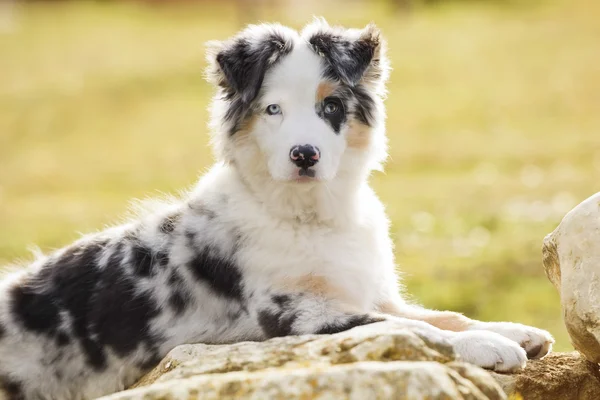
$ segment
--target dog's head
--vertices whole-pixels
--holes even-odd
[[[376,27],[372,24],[361,30],[331,27],[323,20],[315,20],[300,33],[280,25],[264,25],[250,26],[228,41],[210,43],[208,77],[218,88],[212,109],[213,141],[219,158],[234,165],[246,176],[266,176],[276,181],[314,183],[331,181],[342,176],[352,177],[378,167],[385,157],[386,143],[383,125],[384,119],[383,99],[389,67],[385,52],[385,45]]]

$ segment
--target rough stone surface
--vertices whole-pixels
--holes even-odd
[[[106,397],[105,400],[172,399],[414,399],[505,399],[506,395],[489,373],[477,367],[459,362],[448,343],[424,338],[415,333],[398,327],[392,322],[384,322],[353,329],[336,335],[288,337],[275,339],[261,343],[247,342],[225,346],[187,345],[176,348],[152,371],[140,380],[132,389]]]
[[[543,250],[543,260],[546,274],[560,293],[564,321],[574,347],[582,353],[587,359],[596,363],[600,362],[600,193],[597,193],[576,207],[566,215],[558,227],[544,239]]]
[[[111,400],[194,399],[353,399],[359,400],[368,399],[503,399],[505,396],[489,375],[478,376],[479,384],[490,390],[487,394],[481,391],[475,383],[471,381],[476,374],[466,378],[446,365],[434,362],[420,362],[393,361],[389,362],[362,362],[332,366],[315,366],[299,368],[265,370],[257,372],[234,372],[222,374],[198,376],[158,383],[146,387],[142,387],[111,396]],[[462,365],[466,368],[472,369],[477,367]]]
[[[547,400],[551,399],[572,400],[600,400],[600,375],[597,364],[590,363],[578,353],[553,353],[541,360],[530,360],[525,371],[509,375],[492,373],[458,360],[450,346],[442,340],[421,337],[418,333],[406,330],[391,322],[383,322],[357,328],[334,335],[286,337],[258,343],[250,342],[219,346],[197,344],[177,347],[152,371],[141,379],[132,389],[103,398],[103,400],[258,399],[459,399],[487,400],[504,399]]]
[[[540,360],[533,360],[529,361],[526,369],[519,373],[506,375],[491,373],[507,394],[512,395],[519,394],[524,400],[547,400],[551,399],[570,400],[587,400],[600,399],[600,374],[598,364],[589,362],[577,352],[569,353],[553,353]]]

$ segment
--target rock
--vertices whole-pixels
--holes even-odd
[[[275,369],[256,372],[235,372],[191,377],[163,382],[123,392],[104,398],[105,400],[204,399],[332,399],[469,399],[478,400],[506,398],[490,376],[480,375],[477,379],[484,379],[479,384],[491,390],[485,395],[471,379],[478,373],[461,375],[450,367],[434,362],[419,362],[393,361],[391,362],[361,362],[342,365]],[[477,368],[463,364],[466,369]]]
[[[525,370],[515,374],[496,374],[457,360],[452,348],[442,340],[426,339],[389,321],[361,327],[333,335],[313,335],[278,338],[263,342],[248,342],[218,346],[198,344],[178,346],[152,371],[145,376],[131,389],[102,398],[102,400],[249,399],[453,399],[487,400],[506,399],[546,400],[550,399],[573,400],[600,400],[600,375],[597,364],[591,363],[577,353],[553,353],[541,360],[530,360]]]
[[[197,344],[180,346],[171,351],[155,369],[141,379],[135,386],[140,386],[159,381],[165,381],[203,374],[225,373],[236,371],[255,371],[273,367],[292,367],[297,366],[342,364],[363,361],[427,361],[448,362],[456,359],[453,349],[448,343],[441,341],[437,343],[426,342],[415,333],[404,328],[398,328],[396,323],[386,321],[357,328],[333,335],[316,335],[292,336],[272,339],[264,342],[245,342],[223,346]]]
[[[597,193],[576,207],[566,215],[558,227],[544,239],[543,250],[543,261],[546,274],[560,293],[564,321],[574,347],[579,351],[589,360],[596,363],[600,362],[600,193]]]
[[[307,398],[330,399],[412,399],[416,398],[489,400],[506,398],[505,394],[489,373],[477,367],[457,361],[451,346],[447,342],[421,338],[417,333],[399,327],[393,322],[381,322],[333,335],[314,335],[278,338],[263,342],[248,342],[219,346],[197,344],[177,347],[152,371],[140,380],[132,389],[103,398],[104,400],[171,399],[303,399]]]
[[[525,370],[519,373],[507,375],[491,373],[508,395],[519,395],[526,400],[546,400],[550,399],[571,400],[587,400],[600,399],[600,376],[598,364],[587,361],[577,352],[569,353],[552,353],[541,360],[530,360]]]

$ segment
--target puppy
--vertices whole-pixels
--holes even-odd
[[[332,27],[317,19],[300,33],[279,25],[250,26],[228,41],[209,44],[207,77],[217,87],[211,110],[212,141],[218,161],[191,192],[126,224],[84,237],[69,246],[33,262],[29,267],[6,277],[0,284],[0,380],[9,399],[91,399],[124,389],[152,367],[175,346],[187,343],[220,344],[290,335],[334,333],[389,318],[432,338],[449,341],[464,360],[497,371],[513,371],[524,367],[527,357],[540,358],[549,352],[554,341],[548,332],[518,324],[477,322],[454,312],[425,310],[408,304],[401,298],[385,209],[367,182],[371,171],[379,169],[386,156],[384,96],[389,64],[380,32],[372,24],[361,30]]]

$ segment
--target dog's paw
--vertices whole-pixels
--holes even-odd
[[[496,333],[488,331],[465,331],[463,332],[457,332],[450,341],[461,360],[488,369],[499,372],[515,372],[524,368],[527,361],[527,355],[524,349],[520,347],[517,343]]]
[[[479,322],[470,327],[470,330],[484,330],[497,333],[519,344],[526,352],[529,359],[538,359],[543,357],[551,351],[554,339],[549,332],[536,328],[516,323],[506,322]]]

